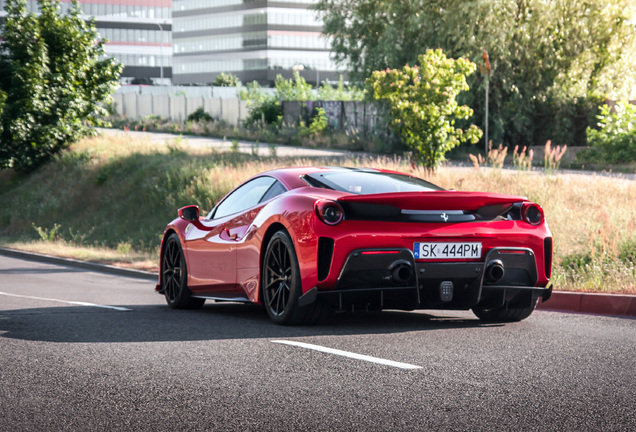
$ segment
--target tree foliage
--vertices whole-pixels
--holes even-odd
[[[221,72],[217,75],[212,83],[213,86],[228,87],[234,87],[239,86],[240,82],[237,76],[230,73]]]
[[[246,85],[246,89],[240,91],[240,98],[248,101],[248,105],[250,112],[249,116],[244,122],[249,125],[262,121],[268,124],[276,123],[282,119],[282,109],[280,101],[305,101],[315,99],[315,94],[312,89],[312,85],[308,84],[305,79],[295,70],[292,78],[288,79],[283,78],[282,75],[276,75],[274,93],[272,94],[265,92],[259,84],[255,81]]]
[[[375,70],[400,67],[406,64],[414,64],[418,54],[428,49],[442,48],[450,57],[465,57],[479,63],[484,49],[489,52],[493,70],[490,80],[490,129],[494,141],[523,145],[543,144],[548,137],[566,145],[585,137],[585,126],[593,121],[597,103],[607,97],[616,98],[636,97],[636,79],[635,6],[632,0],[436,0],[352,0],[345,2],[338,0],[319,0],[316,8],[324,23],[324,33],[331,38],[335,58],[351,69],[353,80],[364,80]],[[483,76],[476,74],[468,80],[473,90],[462,98],[483,118],[485,82]]]
[[[364,90],[354,86],[346,85],[343,77],[341,74],[335,87],[331,85],[327,80],[323,82],[318,90],[318,99],[326,101],[361,101],[365,99],[366,95]]]
[[[73,1],[73,5],[66,14],[60,15],[58,2],[38,0],[39,14],[27,12],[26,0],[7,0],[5,8],[7,15],[1,26],[0,53],[0,100],[4,99],[4,106],[0,107],[0,167],[25,171],[33,169],[73,142],[92,132],[91,125],[99,124],[101,115],[106,114],[105,105],[109,101],[116,86],[122,67],[112,59],[104,57],[104,40],[99,40],[93,21],[88,23],[80,17],[81,11],[77,1]]]
[[[579,156],[579,160],[586,162],[604,162],[618,164],[631,163],[636,162],[636,106],[623,101],[612,107],[606,104],[601,107],[601,113],[597,116],[599,129],[587,128],[588,140],[591,147]]]
[[[281,101],[335,100],[364,100],[365,92],[357,87],[346,86],[342,75],[334,88],[327,80],[323,82],[319,88],[315,89],[295,70],[291,78],[286,79],[281,75],[277,75],[273,92],[267,92],[255,81],[246,85],[240,92],[240,98],[248,101],[248,106],[250,110],[250,115],[244,122],[248,126],[262,121],[267,124],[277,123],[282,120],[282,110]],[[326,126],[321,124],[326,121],[326,117],[316,111],[313,117],[318,119],[314,126],[322,131]]]
[[[407,65],[400,69],[389,69],[373,72],[366,82],[369,91],[375,99],[385,100],[389,103],[393,129],[406,145],[412,149],[414,162],[421,164],[430,169],[434,168],[443,160],[446,153],[464,141],[477,142],[481,136],[481,131],[472,124],[466,131],[455,126],[455,119],[466,119],[472,116],[473,112],[468,106],[460,106],[456,99],[460,92],[470,90],[465,78],[475,70],[475,64],[465,59],[449,59],[439,50],[430,50],[418,57],[419,65],[411,67]]]
[[[292,78],[288,79],[283,78],[282,75],[277,75],[275,81],[275,92],[274,96],[277,100],[292,101],[306,101],[315,99],[315,94],[313,91],[313,86],[307,83],[304,77],[303,77],[295,70]]]

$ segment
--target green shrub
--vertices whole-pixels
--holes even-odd
[[[318,99],[327,101],[331,100],[340,101],[361,101],[365,99],[366,95],[366,91],[353,86],[346,86],[343,79],[341,74],[335,88],[328,81],[324,81],[318,90]]]
[[[220,72],[215,78],[212,84],[213,86],[228,87],[237,87],[240,83],[238,77],[230,73]]]
[[[292,78],[288,79],[283,78],[281,75],[277,75],[275,82],[275,97],[278,100],[293,101],[306,101],[315,99],[315,95],[312,90],[312,86],[306,82],[306,80],[295,70]]]
[[[282,110],[279,100],[275,97],[266,93],[255,80],[244,87],[240,92],[240,99],[248,101],[249,116],[244,121],[244,125],[248,127],[258,123],[273,124],[277,122],[282,116]]]
[[[260,122],[267,124],[275,124],[280,121],[282,114],[282,108],[280,102],[273,97],[268,97],[263,100],[253,105],[249,106],[249,116],[244,121],[245,125],[248,126]]]
[[[425,54],[418,57],[419,66],[405,66],[400,69],[388,69],[373,72],[366,82],[369,93],[374,99],[385,101],[390,108],[392,129],[402,142],[412,150],[413,162],[422,165],[428,169],[433,169],[445,159],[445,154],[462,142],[469,141],[474,144],[483,136],[481,130],[473,125],[464,130],[456,126],[456,119],[469,119],[473,113],[472,109],[465,105],[458,105],[457,98],[460,92],[470,90],[465,78],[475,71],[476,65],[465,58],[455,59],[447,58],[441,49],[429,50]]]
[[[315,113],[310,123],[309,128],[311,134],[318,134],[323,132],[327,128],[328,122],[327,117],[323,108],[317,108]]]
[[[636,162],[636,105],[632,105],[626,102],[619,102],[612,108],[606,104],[601,107],[601,113],[597,116],[599,129],[587,128],[587,135],[588,143],[592,148],[579,154],[577,159],[582,162],[602,162],[615,164]]]
[[[301,101],[312,100],[315,96],[312,90],[312,86],[302,77],[295,71],[292,79],[286,79],[279,75],[276,78],[274,95],[268,95],[256,81],[248,84],[240,93],[240,98],[248,101],[249,114],[248,118],[244,121],[245,126],[251,126],[260,122],[267,124],[280,124],[282,121],[282,109],[280,101]]]
[[[299,129],[299,135],[303,138],[319,135],[323,133],[327,127],[328,123],[327,117],[323,108],[315,108],[313,113],[309,122],[309,126],[306,125],[305,121],[300,120]]]
[[[204,111],[203,107],[198,107],[195,111],[188,115],[187,121],[192,122],[209,122],[213,120],[210,114]]]
[[[52,228],[49,229],[40,227],[33,224],[32,225],[38,234],[42,241],[49,242],[53,242],[59,239],[59,231],[62,225],[55,223]]]

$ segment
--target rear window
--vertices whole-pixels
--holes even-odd
[[[405,192],[430,191],[438,191],[443,189],[429,182],[415,177],[392,173],[386,173],[374,171],[362,171],[345,170],[341,171],[332,171],[308,174],[303,179],[311,186],[358,194],[371,194]]]

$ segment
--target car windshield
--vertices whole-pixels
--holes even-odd
[[[303,178],[310,186],[330,189],[357,194],[371,194],[420,191],[437,191],[443,189],[427,181],[414,177],[393,173],[387,173],[375,171],[347,170],[340,171],[331,171],[308,174]]]

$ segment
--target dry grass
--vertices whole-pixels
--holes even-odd
[[[120,267],[131,268],[150,271],[158,271],[158,253],[141,252],[129,250],[115,249],[103,247],[79,246],[60,240],[52,242],[40,241],[9,241],[0,239],[0,246],[34,253],[59,257],[119,266]]]
[[[111,262],[121,261],[129,265],[156,268],[156,243],[163,226],[173,217],[178,206],[195,203],[207,211],[226,193],[250,176],[267,170],[289,166],[330,165],[378,167],[410,173],[427,179],[447,189],[484,191],[525,196],[543,206],[555,240],[555,263],[553,276],[557,289],[608,292],[636,293],[635,245],[636,241],[636,180],[596,176],[493,169],[441,167],[437,172],[427,172],[413,167],[410,162],[396,157],[355,158],[332,160],[266,158],[228,153],[222,154],[210,148],[191,148],[185,139],[176,139],[166,143],[153,143],[146,139],[131,139],[124,137],[101,137],[84,140],[72,148],[70,155],[83,155],[84,161],[75,188],[105,171],[114,173],[95,192],[88,188],[73,200],[84,200],[88,203],[80,220],[90,220],[98,212],[106,212],[109,218],[116,218],[118,211],[90,204],[90,193],[116,197],[141,194],[134,203],[140,206],[139,212],[156,219],[147,223],[149,232],[141,241],[133,231],[122,237],[92,239],[98,246],[91,251],[85,251],[68,237],[45,245],[44,253]],[[147,187],[158,189],[145,191],[139,183],[130,190],[119,191],[116,177],[131,169],[149,161],[155,162],[158,157],[163,165],[153,164],[147,173],[141,172],[143,178],[154,178]],[[114,246],[131,244],[136,258],[117,256],[123,252]],[[11,244],[15,247],[37,251],[44,242]],[[28,227],[47,225],[35,217]],[[60,213],[58,222],[68,230],[64,215]],[[17,235],[4,229],[5,239]],[[11,216],[1,215],[13,228]],[[34,197],[30,195],[16,196],[23,201]],[[75,226],[75,232],[86,231],[87,227]],[[113,222],[96,220],[93,225]],[[0,204],[7,196],[0,193]],[[0,186],[7,180],[0,177]],[[150,207],[160,201],[160,207]],[[53,213],[49,205],[47,213]]]

